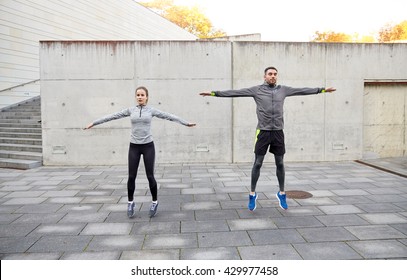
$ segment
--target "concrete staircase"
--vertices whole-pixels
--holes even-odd
[[[0,111],[0,168],[29,169],[42,166],[42,145],[41,116],[40,97],[36,97],[24,102],[5,108]]]

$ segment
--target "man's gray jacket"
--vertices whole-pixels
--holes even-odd
[[[291,96],[306,95],[317,94],[323,92],[325,88],[296,88],[280,85],[270,85],[264,82],[264,84],[248,88],[236,90],[216,91],[212,91],[212,95],[219,97],[253,97],[256,103],[256,111],[258,120],[257,129],[264,130],[282,130],[284,127],[283,111],[284,101],[286,97]]]

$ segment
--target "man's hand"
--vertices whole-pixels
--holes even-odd
[[[207,96],[211,96],[211,92],[203,92],[201,93],[198,94],[204,97]]]
[[[328,87],[330,88],[326,88],[325,91],[326,92],[331,92],[336,91],[336,89],[332,87]]]

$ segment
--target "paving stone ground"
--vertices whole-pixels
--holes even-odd
[[[41,167],[27,171],[0,169],[0,259],[37,260],[71,259],[78,260],[158,259],[171,260],[219,259],[238,260],[262,259],[293,260],[407,259],[407,178],[355,162],[335,162],[307,163],[286,162],[286,190],[297,190],[311,193],[312,197],[304,199],[288,199],[289,210],[281,210],[274,195],[278,190],[274,164],[264,164],[257,190],[259,195],[256,212],[247,211],[251,164],[157,164],[156,169],[156,178],[159,184],[159,207],[157,216],[150,219],[147,215],[151,199],[145,174],[141,165],[136,185],[135,200],[137,204],[135,218],[129,219],[126,214],[127,192],[127,166],[85,166]],[[406,163],[405,159],[391,162]]]

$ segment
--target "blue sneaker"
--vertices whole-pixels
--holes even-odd
[[[248,208],[250,211],[254,211],[256,209],[257,205],[256,206],[256,201],[258,197],[257,193],[254,194],[256,195],[250,195],[249,193],[249,201]]]
[[[280,193],[279,191],[276,195],[277,198],[279,202],[279,206],[283,209],[285,210],[288,209],[288,206],[286,202],[286,194],[280,194]]]
[[[127,214],[129,218],[133,217],[134,215],[135,203],[134,201],[130,203],[128,203],[127,210]]]

